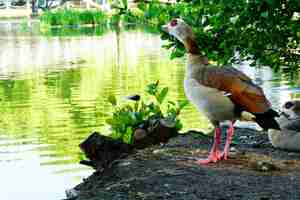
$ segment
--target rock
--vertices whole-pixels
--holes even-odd
[[[89,160],[83,160],[79,163],[101,170],[100,171],[111,166],[115,160],[125,157],[131,153],[133,149],[141,149],[157,144],[166,143],[170,138],[178,135],[178,133],[173,124],[172,124],[167,120],[155,119],[148,123],[151,125],[151,131],[145,129],[141,128],[137,128],[134,133],[134,139],[133,144],[127,144],[120,140],[116,140],[106,136],[100,134],[96,132],[92,133],[88,138],[79,145],[81,149]]]
[[[238,150],[234,147],[230,147],[230,153],[236,153],[237,151]]]
[[[280,169],[275,165],[273,163],[265,161],[257,161],[255,164],[255,170],[263,172],[268,172],[278,170]]]
[[[85,164],[89,166],[91,166],[97,169],[102,169],[106,168],[115,160],[125,156],[126,155],[128,155],[132,148],[130,145],[126,144],[121,141],[117,140],[112,140],[114,139],[98,134],[100,133],[94,132],[84,141],[79,145],[81,149],[85,154],[88,159],[90,159],[90,161],[81,161],[81,164]]]
[[[175,124],[173,124],[167,120],[165,119],[152,119],[148,121],[147,122],[147,130],[140,128],[136,129],[135,137],[139,138],[137,139],[139,140],[135,140],[133,146],[137,149],[142,149],[147,147],[151,145],[154,145],[168,142],[169,139],[178,135],[178,133],[175,127],[174,128]]]
[[[65,190],[65,192],[67,199],[75,199],[78,195],[79,197],[80,192],[73,188],[74,189],[69,189]]]
[[[244,140],[248,139],[248,136],[240,136],[239,138],[240,140]]]
[[[161,119],[160,122],[161,125],[165,127],[171,128],[175,128],[176,123],[172,120],[165,119]]]
[[[135,130],[134,135],[134,140],[136,141],[140,140],[144,138],[148,135],[148,132],[146,130],[139,128]]]
[[[155,150],[154,149],[152,153],[154,154],[158,154],[163,153],[166,151],[163,149],[156,149]]]
[[[119,166],[127,166],[131,164],[131,162],[122,162],[117,165]]]

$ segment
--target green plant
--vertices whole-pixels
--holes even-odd
[[[137,127],[144,127],[148,125],[150,120],[155,120],[164,119],[173,124],[177,131],[178,131],[182,128],[182,124],[178,118],[181,110],[188,104],[187,100],[181,100],[176,103],[172,101],[167,101],[168,87],[160,88],[159,83],[158,81],[155,83],[149,84],[146,88],[146,92],[151,98],[151,100],[146,102],[143,100],[138,100],[134,102],[127,104],[119,106],[115,96],[109,96],[108,101],[114,106],[114,111],[111,117],[106,120],[106,122],[111,128],[111,137],[117,139],[122,139],[125,143],[132,144],[133,142],[133,136],[134,132]]]
[[[52,10],[51,10],[43,12],[43,13],[40,17],[40,21],[44,24],[46,24],[52,26],[71,26],[86,25],[90,25],[101,24],[106,23],[107,19],[107,18],[106,14],[102,11],[98,10],[84,10],[64,9],[58,9],[54,11]]]

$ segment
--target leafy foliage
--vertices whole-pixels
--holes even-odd
[[[139,20],[137,16],[133,14],[129,8],[128,4],[128,0],[113,0],[111,7],[113,11],[112,14],[110,21],[111,24],[118,24],[121,20],[127,23],[134,23],[139,22]]]
[[[243,60],[250,60],[253,65],[268,65],[278,71],[279,67],[291,70],[296,69],[300,64],[300,15],[299,17],[300,4],[300,0],[224,0],[220,1],[214,0],[185,0],[171,5],[163,4],[153,1],[149,4],[145,3],[139,3],[138,8],[144,12],[144,20],[151,24],[155,24],[159,26],[167,22],[172,18],[176,17],[180,17],[193,27],[197,37],[197,41],[202,51],[208,58],[221,64],[232,63],[237,63]],[[173,49],[171,56],[172,58],[184,55],[183,47],[173,38],[163,35],[162,38],[167,39],[171,42],[164,47]],[[236,52],[240,53],[237,59]]]
[[[178,117],[182,109],[188,104],[187,100],[181,100],[177,102],[167,101],[168,87],[160,88],[159,86],[159,82],[158,82],[147,85],[146,90],[147,94],[153,99],[145,103],[143,100],[138,100],[134,102],[128,104],[122,105],[118,105],[115,96],[110,96],[108,100],[114,107],[114,111],[111,117],[106,120],[106,122],[111,128],[112,132],[111,137],[117,139],[121,138],[125,143],[132,144],[133,140],[133,136],[134,130],[138,127],[144,127],[148,126],[150,120],[166,119],[170,122],[175,124],[175,128],[179,131],[182,127],[182,125]]]

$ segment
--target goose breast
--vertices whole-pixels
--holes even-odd
[[[199,84],[197,80],[190,78],[187,77],[184,81],[184,87],[185,93],[190,102],[196,106],[198,110],[204,112],[209,119],[214,122],[214,121],[221,122],[219,121],[231,120],[235,118],[234,113],[234,105],[232,101],[226,96],[225,97],[224,93],[217,89],[209,87]]]

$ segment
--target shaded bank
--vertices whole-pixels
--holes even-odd
[[[207,150],[213,139],[198,133],[192,133],[183,135],[173,138],[163,147],[157,145],[143,150],[139,150],[135,153],[124,159],[120,160],[109,169],[102,172],[96,172],[74,188],[80,195],[69,199],[83,200],[110,199],[147,199],[151,200],[160,199],[187,199],[191,200],[195,199],[214,199],[218,200],[247,199],[255,200],[262,199],[300,199],[300,154],[287,152],[272,148],[267,138],[267,135],[248,129],[237,129],[234,141],[239,144],[232,148],[233,151],[229,160],[218,163],[214,165],[200,166],[194,164],[191,158],[207,156]]]

